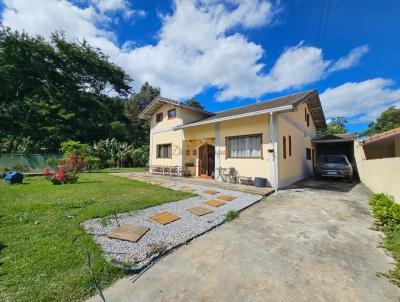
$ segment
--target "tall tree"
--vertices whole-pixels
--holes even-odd
[[[6,150],[14,152],[23,138],[28,137],[35,142],[35,151],[45,150],[53,152],[57,150],[61,142],[70,139],[79,140],[83,142],[91,142],[106,137],[116,125],[114,113],[117,107],[121,108],[121,100],[115,101],[108,95],[111,89],[120,97],[126,97],[130,92],[130,78],[121,68],[109,62],[108,58],[98,49],[92,47],[85,41],[68,42],[62,33],[56,33],[51,36],[50,43],[39,36],[34,37],[0,26],[0,130],[3,142],[7,142]]]
[[[129,127],[130,137],[132,138],[131,143],[135,146],[140,146],[148,144],[149,136],[149,122],[139,119],[138,116],[140,112],[144,110],[154,98],[160,95],[160,89],[153,87],[147,82],[142,85],[139,93],[133,93],[129,99],[125,103],[124,112],[126,117],[129,121]]]
[[[369,124],[369,129],[364,132],[364,134],[368,135],[369,134],[379,133],[390,130],[395,128],[400,127],[400,108],[396,108],[395,106],[390,106],[389,108],[382,112],[378,118],[373,122]]]
[[[325,136],[338,134],[342,134],[347,133],[346,125],[347,121],[344,117],[337,117],[333,119],[327,124],[327,128],[321,131],[318,131],[318,136]]]
[[[194,98],[192,98],[186,101],[186,105],[202,109],[204,109],[204,107],[199,101]]]

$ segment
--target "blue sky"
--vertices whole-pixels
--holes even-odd
[[[400,2],[394,1],[355,0],[351,1],[315,0],[270,1],[264,0],[229,0],[225,1],[207,0],[178,0],[174,1],[136,0],[59,0],[0,0],[0,17],[3,25],[48,37],[54,30],[63,29],[69,39],[86,39],[92,44],[99,47],[134,78],[134,87],[136,91],[145,80],[160,88],[164,96],[184,100],[195,96],[211,111],[217,111],[307,89],[316,88],[320,94],[326,117],[344,116],[349,120],[348,129],[352,131],[361,131],[386,108],[391,105],[400,106],[400,77],[399,73],[400,25],[398,18]]]

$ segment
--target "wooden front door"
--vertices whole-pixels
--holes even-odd
[[[199,148],[199,176],[210,176],[213,174],[215,166],[215,147],[206,143]]]

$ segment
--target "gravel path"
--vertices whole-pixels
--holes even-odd
[[[194,189],[193,193],[198,194],[198,196],[145,209],[118,215],[118,220],[120,224],[130,224],[147,227],[151,228],[137,243],[109,238],[105,235],[110,231],[118,227],[117,223],[112,215],[107,219],[108,225],[104,225],[104,219],[93,219],[83,222],[82,225],[88,233],[92,235],[102,248],[106,256],[111,259],[121,262],[134,264],[140,266],[148,264],[153,258],[158,256],[160,252],[164,252],[177,246],[203,233],[224,221],[224,215],[230,210],[234,210],[238,211],[260,200],[263,196],[219,188],[205,186],[185,183],[180,183],[177,181],[170,181],[160,185],[175,190],[180,190],[184,187],[188,187]],[[167,211],[177,215],[181,218],[165,226],[151,220],[149,216],[163,211]],[[215,199],[220,195],[231,195],[237,198],[219,207],[212,207],[203,203],[208,200]],[[201,206],[215,211],[203,216],[197,216],[185,209],[195,206]],[[206,190],[212,190],[220,192],[212,196],[202,192]],[[146,178],[137,179],[144,181],[159,181],[159,179]]]

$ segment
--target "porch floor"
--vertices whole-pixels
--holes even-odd
[[[264,187],[262,188],[249,185],[237,184],[222,182],[217,181],[213,179],[196,177],[178,177],[158,175],[151,174],[147,172],[134,172],[132,173],[118,173],[119,176],[123,175],[127,178],[137,176],[144,177],[149,179],[158,180],[162,180],[175,181],[179,180],[182,183],[196,184],[209,186],[212,187],[221,188],[229,190],[239,191],[252,194],[256,194],[264,196],[268,195],[275,190],[271,187]]]

